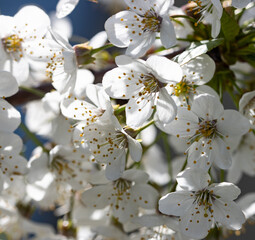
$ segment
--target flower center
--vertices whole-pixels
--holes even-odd
[[[115,181],[114,184],[115,196],[120,197],[125,193],[131,188],[132,182],[124,179],[119,179]]]
[[[160,88],[162,88],[166,86],[168,84],[165,84],[159,81],[151,74],[146,75],[142,74],[141,73],[140,79],[141,77],[141,81],[144,85],[144,87],[142,91],[140,92],[139,93],[140,96],[147,94],[149,94],[155,92],[159,92]]]
[[[63,171],[64,171],[70,175],[72,175],[74,172],[74,170],[69,166],[68,161],[63,158],[59,156],[54,158],[51,164],[51,169],[54,173],[55,170],[59,175],[62,175]]]
[[[212,190],[210,193],[210,191],[206,189],[207,190],[202,190],[195,193],[196,198],[194,202],[200,206],[204,206],[204,212],[205,210],[204,217],[208,217],[209,215],[209,211],[211,214],[213,210],[211,209],[212,203],[216,196],[214,196]]]
[[[183,80],[181,81],[174,86],[174,95],[178,97],[181,95],[188,95],[190,90],[191,86],[189,86],[185,80]]]
[[[160,30],[160,25],[162,21],[162,18],[156,14],[155,10],[153,9],[149,9],[144,15],[144,17],[142,21],[140,22],[144,25],[143,26],[142,30],[144,31],[159,32]]]
[[[212,138],[216,131],[216,126],[217,120],[207,121],[203,120],[199,120],[199,131],[198,129],[199,134],[203,136],[204,137],[208,138]]]
[[[16,34],[12,34],[14,35],[11,35],[7,37],[2,39],[2,42],[6,51],[9,53],[18,52],[22,52],[22,48],[21,44],[23,41],[23,39],[18,37]]]

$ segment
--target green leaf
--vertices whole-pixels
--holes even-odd
[[[212,50],[214,48],[220,45],[224,42],[224,39],[220,38],[219,39],[207,40],[196,42],[191,43],[191,44],[187,50],[173,58],[173,60],[179,63],[179,64],[183,64],[198,56]]]
[[[241,47],[246,46],[246,45],[251,43],[254,42],[255,42],[255,30],[252,31],[248,33],[249,34],[243,36],[242,38],[237,41],[238,46]]]
[[[229,41],[233,41],[238,34],[240,30],[240,28],[237,22],[234,17],[230,16],[225,10],[223,10],[223,14],[221,20],[221,25],[222,31],[224,35],[226,40]]]

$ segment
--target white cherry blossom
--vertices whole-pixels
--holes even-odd
[[[224,109],[218,98],[207,94],[202,94],[197,97],[190,108],[178,108],[178,114],[174,121],[169,124],[166,124],[162,129],[168,133],[179,137],[186,138],[190,146],[188,149],[188,164],[192,167],[198,167],[206,169],[209,169],[213,161],[220,169],[228,169],[231,165],[232,159],[231,161],[230,147],[226,143],[226,139],[243,135],[249,131],[250,127],[248,120],[235,110],[224,110]]]
[[[163,197],[159,201],[159,211],[165,214],[170,215],[179,216],[179,222],[182,233],[189,237],[196,239],[201,239],[207,236],[208,232],[214,224],[220,223],[225,227],[232,230],[239,230],[245,221],[245,217],[241,209],[233,200],[237,198],[240,193],[240,189],[232,183],[223,182],[218,184],[214,183],[209,185],[211,179],[208,173],[202,169],[196,168],[198,169],[188,169],[178,174],[177,179],[178,183],[182,190],[180,191],[170,193]]]
[[[140,170],[131,169],[123,172],[120,178],[114,181],[104,185],[93,186],[92,188],[86,191],[82,195],[82,200],[85,205],[90,208],[99,209],[105,208],[105,207],[110,205],[112,215],[117,218],[119,222],[124,223],[128,222],[138,215],[139,211],[139,207],[146,209],[155,209],[157,204],[156,200],[158,196],[157,192],[154,188],[147,184],[148,179],[148,175],[144,172]]]
[[[162,123],[168,123],[172,121],[176,115],[176,105],[167,90],[168,84],[175,82],[179,82],[182,78],[182,71],[180,66],[176,63],[164,57],[158,56],[150,56],[146,62],[142,60],[135,60],[127,56],[123,55],[116,58],[116,63],[118,67],[106,73],[103,78],[103,85],[107,93],[112,97],[120,99],[130,99],[126,107],[127,126],[128,125],[132,127],[140,127],[144,122],[150,118],[156,108],[155,114]]]
[[[127,47],[126,54],[137,58],[143,56],[150,48],[155,41],[157,35],[160,33],[160,37],[162,44],[165,48],[169,48],[176,44],[176,38],[174,28],[168,14],[169,8],[173,5],[173,1],[163,0],[148,0],[150,1],[142,0],[136,0],[132,1],[128,0],[125,0],[125,2],[128,6],[129,11],[122,11],[114,15],[108,19],[105,23],[105,27],[108,37],[109,41],[118,47],[122,48]]]
[[[131,136],[135,133],[133,130],[128,128],[122,127],[116,118],[111,111],[106,111],[96,122],[87,126],[77,126],[74,131],[74,138],[75,144],[82,147],[86,149],[88,145],[89,146],[91,153],[95,158],[91,161],[96,161],[100,163],[106,163],[106,177],[111,180],[115,180],[119,178],[122,174],[125,169],[126,161],[126,152],[128,148],[131,158],[136,162],[140,161],[142,154],[142,148],[140,143]]]
[[[207,54],[203,54],[195,58],[193,58],[187,62],[182,62],[180,65],[182,69],[183,73],[183,77],[181,81],[176,83],[171,83],[169,92],[173,95],[173,98],[178,106],[186,106],[192,103],[194,97],[200,94],[205,93],[218,96],[216,92],[211,88],[205,84],[211,80],[214,74],[215,70],[215,63]]]
[[[50,25],[50,21],[49,18],[45,12],[39,8],[35,6],[25,6],[13,17],[2,15],[0,17],[0,51],[1,55],[0,60],[0,69],[3,70],[10,71],[16,78],[19,84],[19,85],[23,83],[28,79],[29,71],[29,63],[28,58],[34,55],[34,50],[33,46],[37,44],[38,45],[47,31],[47,29]]]
[[[30,159],[28,164],[29,168],[28,180],[31,183],[42,180],[49,172],[53,175],[54,181],[61,183],[67,183],[71,185],[73,189],[77,190],[83,188],[85,184],[89,174],[93,169],[92,164],[88,162],[91,155],[80,152],[76,149],[68,146],[58,145],[50,151],[49,156],[45,153],[40,150]]]

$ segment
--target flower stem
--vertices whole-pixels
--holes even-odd
[[[24,91],[31,93],[41,98],[43,98],[45,94],[45,93],[41,91],[36,89],[23,86],[20,86],[19,88]]]
[[[137,134],[138,134],[143,130],[150,126],[150,125],[154,124],[154,122],[156,121],[152,120],[150,121],[145,125],[137,129],[136,130]]]
[[[189,16],[185,15],[173,15],[169,17],[171,18],[169,19],[174,18],[185,18],[190,20],[190,21],[195,23],[197,20]]]
[[[101,51],[109,48],[114,47],[114,45],[112,44],[107,44],[101,47],[97,48],[96,48],[92,50],[91,51],[91,55],[93,55]]]
[[[38,139],[36,135],[30,131],[24,123],[22,123],[21,122],[20,127],[22,130],[29,138],[30,139],[38,146],[42,147],[43,151],[47,153],[49,152],[44,146],[42,142]]]
[[[220,182],[224,182],[225,180],[225,171],[221,169],[220,172]]]
[[[114,115],[116,115],[116,116],[120,114],[120,113],[124,111],[127,104],[125,104],[120,106],[115,110],[114,111]]]

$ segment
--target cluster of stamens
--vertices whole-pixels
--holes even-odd
[[[150,9],[144,14],[143,19],[141,22],[143,25],[142,30],[144,31],[159,32],[160,30],[160,25],[162,21],[162,18],[156,14],[155,10],[154,9]]]
[[[106,149],[109,154],[113,154],[115,149],[120,149],[120,150],[127,147],[128,142],[127,141],[126,135],[119,131],[116,131],[116,133],[111,133],[107,134],[110,136],[104,138],[105,142],[104,142],[100,144],[98,143],[97,146],[97,150],[94,150],[93,153],[94,155],[101,154],[101,150],[102,148]],[[98,139],[94,138],[93,139],[94,143],[97,143],[98,141]],[[104,154],[103,157],[108,157],[108,154]]]
[[[121,197],[124,193],[128,192],[131,187],[131,182],[127,180],[123,179],[119,178],[121,179],[116,180],[114,183],[115,196],[117,197]]]
[[[46,68],[46,76],[51,79],[52,79],[53,73],[57,68],[58,66],[62,66],[64,63],[64,58],[62,53],[61,51],[57,53],[54,53],[47,65]],[[62,50],[63,52],[63,49]]]
[[[195,23],[195,26],[197,26],[199,22],[201,22],[203,20],[204,16],[204,12],[212,13],[212,9],[213,5],[210,0],[190,0],[187,2],[192,3],[192,2],[196,3],[196,7],[192,7],[191,6],[190,11],[194,11],[194,15],[202,14],[197,23]]]
[[[63,171],[64,171],[70,175],[72,175],[74,172],[74,170],[69,166],[68,161],[63,158],[59,156],[54,158],[51,164],[51,167],[52,171],[56,171],[59,175],[62,175]]]
[[[140,97],[142,95],[153,93],[159,92],[160,88],[162,88],[166,86],[166,84],[162,83],[155,78],[156,77],[151,74],[145,74],[147,75],[141,74],[140,79],[141,77],[141,80],[144,85],[143,91],[139,92]]]
[[[199,191],[195,194],[196,198],[194,202],[195,203],[200,206],[204,206],[204,217],[207,217],[210,216],[208,215],[213,213],[213,210],[211,209],[212,205],[212,201],[214,200],[216,196],[213,195],[213,192],[206,189],[207,190],[203,190]]]
[[[199,131],[198,129],[197,134],[206,138],[212,138],[216,132],[216,128],[217,120],[210,120],[212,121],[206,120],[206,121],[202,119],[199,119]]]
[[[22,52],[22,45],[21,45],[23,41],[23,39],[18,37],[16,34],[12,34],[14,35],[11,35],[7,37],[2,39],[2,42],[5,49],[8,53],[21,52]]]

